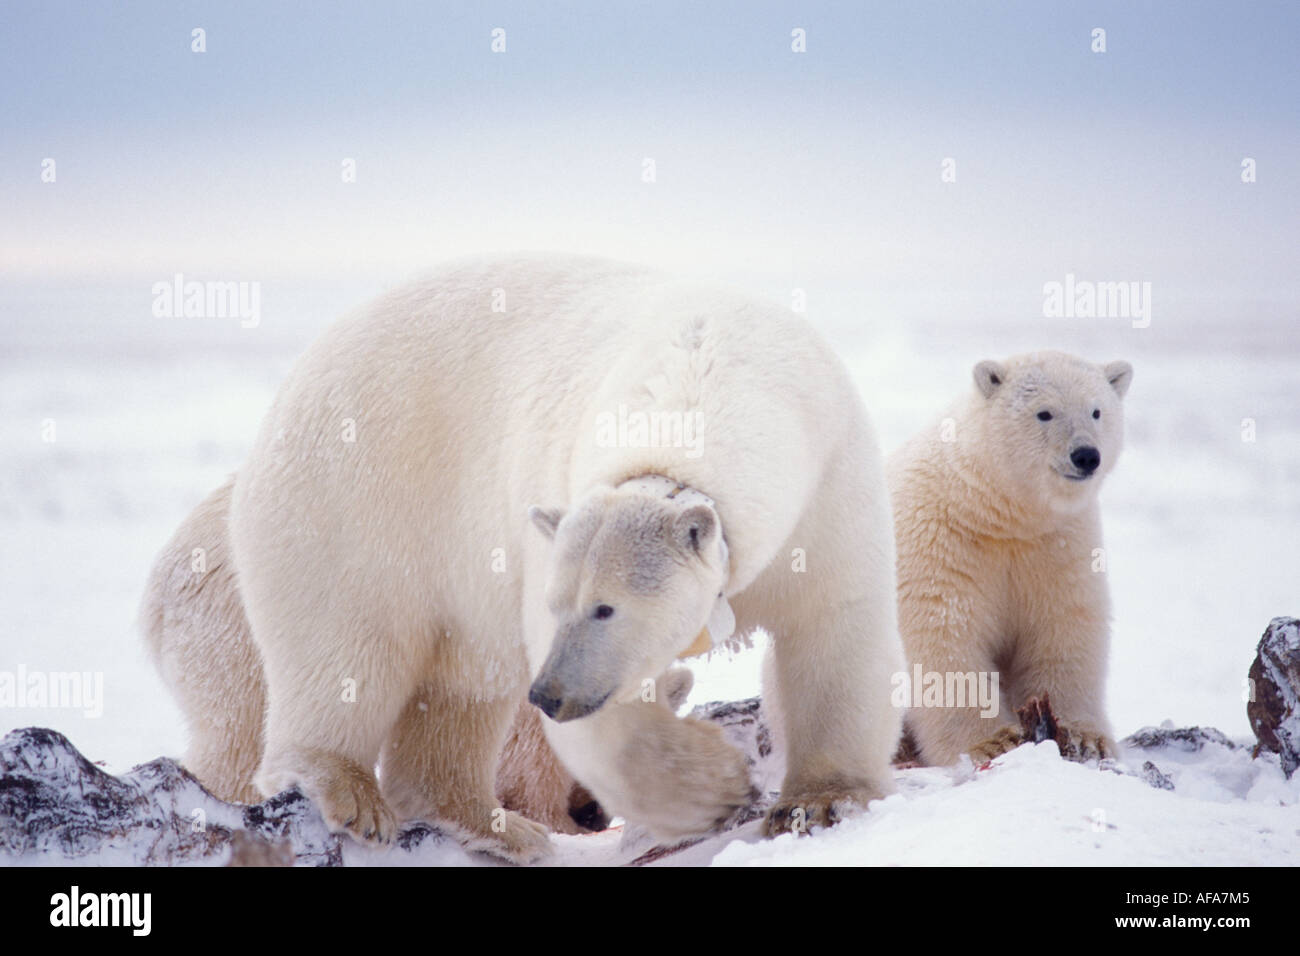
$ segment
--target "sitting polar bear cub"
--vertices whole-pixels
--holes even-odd
[[[1081,756],[1113,756],[1117,752],[1103,706],[1103,687],[1109,640],[1109,604],[1097,493],[1119,454],[1123,439],[1122,399],[1131,383],[1132,368],[1122,360],[1099,366],[1060,352],[1045,351],[976,365],[972,392],[936,427],[914,438],[889,458],[889,479],[897,534],[900,624],[909,669],[902,683],[920,686],[928,675],[935,694],[908,692],[907,726],[926,764],[948,764],[968,752],[980,763],[1021,742],[1012,709],[1045,694]],[[978,703],[969,692],[979,686],[994,688],[993,700]],[[952,701],[936,691],[949,686],[960,691]]]
[[[493,776],[513,715],[527,696],[546,714],[544,733],[561,760],[606,808],[668,840],[707,831],[752,799],[749,768],[714,725],[676,717],[655,682],[709,630],[714,641],[761,626],[772,632],[789,755],[780,800],[768,815],[768,832],[833,820],[842,804],[863,804],[892,790],[890,760],[901,726],[888,683],[902,663],[896,616],[892,521],[877,440],[843,366],[797,316],[619,264],[592,260],[519,257],[458,265],[340,321],[309,349],[282,387],[229,497],[229,562],[202,639],[177,639],[169,596],[178,593],[173,564],[156,572],[144,613],[160,666],[194,723],[196,704],[223,693],[214,640],[248,629],[265,681],[264,749],[249,712],[239,730],[206,728],[261,754],[255,782],[263,794],[300,784],[333,827],[367,839],[388,840],[398,818],[437,817],[458,827],[467,842],[518,859],[534,859],[549,846],[544,828],[498,806]],[[222,502],[214,497],[200,523],[217,524]],[[261,687],[251,672],[239,686]]]

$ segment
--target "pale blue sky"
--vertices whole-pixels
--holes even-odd
[[[1099,278],[1150,280],[1189,301],[1251,294],[1295,315],[1300,219],[1300,91],[1296,63],[1300,5],[1292,3],[740,3],[522,3],[6,3],[0,66],[0,277],[167,275],[176,270],[222,276],[401,275],[457,253],[531,246],[597,252],[712,272],[777,275],[778,281],[856,276],[921,297],[938,290],[1037,285],[1070,271]],[[190,28],[207,29],[207,53],[190,52]],[[790,52],[791,28],[807,29],[808,53]],[[1258,183],[1240,183],[1240,161],[1257,159]],[[507,29],[507,53],[489,52],[492,28]],[[58,182],[40,183],[42,158],[56,158]],[[1107,53],[1090,52],[1090,30],[1107,29]],[[957,183],[939,182],[942,158],[956,159]],[[342,158],[357,159],[358,182],[341,183]],[[656,160],[657,183],[640,181],[644,158]]]

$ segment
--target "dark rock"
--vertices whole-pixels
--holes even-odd
[[[1153,762],[1145,761],[1139,774],[1142,779],[1155,788],[1173,791],[1175,787],[1171,778],[1161,772]]]
[[[754,697],[739,701],[727,702],[711,702],[695,707],[691,712],[690,716],[716,723],[722,727],[727,739],[745,753],[752,765],[756,766],[772,755],[773,746],[771,733],[760,697]]]
[[[1256,753],[1262,748],[1279,754],[1284,772],[1289,779],[1300,764],[1300,620],[1288,617],[1279,617],[1272,620],[1258,644],[1257,653],[1248,673],[1252,690],[1247,705],[1247,715],[1258,742]]]
[[[1123,740],[1122,745],[1139,749],[1169,748],[1189,753],[1198,752],[1208,745],[1218,745],[1230,750],[1238,748],[1225,734],[1213,727],[1168,728],[1148,726],[1141,729]]]
[[[12,731],[0,741],[0,855],[53,862],[86,859],[101,865],[146,865],[219,864],[229,857],[229,865],[343,865],[342,836],[330,833],[317,811],[301,792],[293,788],[256,805],[228,804],[214,797],[173,760],[161,757],[115,778],[83,757],[62,734],[41,727]],[[423,823],[408,823],[398,832],[397,847],[410,851],[428,842],[448,839],[440,830]]]

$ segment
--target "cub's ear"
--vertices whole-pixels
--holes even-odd
[[[538,506],[531,506],[528,511],[528,517],[542,532],[548,538],[553,539],[558,525],[565,513],[564,509],[560,508],[544,509]]]
[[[989,398],[1007,379],[1007,372],[1001,364],[990,360],[986,360],[978,363],[973,370],[973,377],[978,389],[985,398]]]
[[[1103,372],[1109,383],[1115,390],[1121,399],[1124,397],[1131,383],[1133,371],[1129,362],[1118,360],[1109,363],[1104,367]]]
[[[673,536],[682,550],[702,556],[718,533],[719,526],[716,514],[712,508],[706,505],[698,504],[687,509],[676,517],[673,527]]]

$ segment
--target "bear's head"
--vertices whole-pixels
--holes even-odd
[[[1093,501],[1101,481],[1115,463],[1123,443],[1122,400],[1132,380],[1132,368],[1125,360],[1098,365],[1064,353],[1047,351],[1018,356],[1002,362],[982,361],[972,370],[978,393],[974,398],[976,429],[969,436],[982,467],[991,469],[997,481],[1020,500],[1062,515],[1077,512]]]
[[[553,539],[547,574],[546,600],[556,626],[549,652],[530,689],[529,700],[554,720],[564,721],[586,716],[608,701],[627,702],[641,697],[645,680],[656,678],[693,644],[720,604],[727,574],[727,553],[717,512],[710,504],[681,502],[633,490],[600,487],[587,494],[571,510],[532,508],[528,515],[543,533]]]

